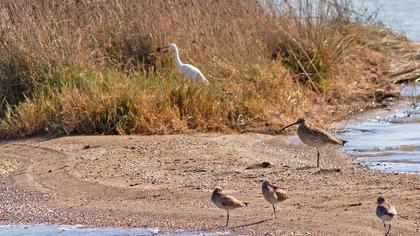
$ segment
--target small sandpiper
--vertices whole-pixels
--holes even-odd
[[[383,221],[385,232],[385,236],[388,236],[391,229],[391,223],[389,223],[389,226],[387,231],[387,227],[385,221],[391,221],[397,214],[397,212],[395,206],[392,205],[387,202],[384,197],[380,196],[379,198],[378,196],[377,202],[376,215]]]
[[[329,134],[323,130],[315,127],[310,127],[305,123],[305,119],[299,118],[296,122],[288,125],[277,132],[280,133],[285,129],[289,127],[294,125],[298,125],[297,134],[303,143],[309,146],[316,148],[317,152],[317,167],[319,167],[319,163],[320,155],[319,148],[329,145],[338,145],[343,146],[347,141],[339,139]]]
[[[229,220],[229,210],[233,210],[234,209],[243,207],[248,205],[248,203],[244,202],[238,200],[232,196],[229,196],[223,192],[220,188],[215,188],[212,194],[211,199],[214,204],[218,207],[222,209],[225,209],[227,212],[226,226],[228,226]]]
[[[274,213],[274,218],[276,218],[276,211],[275,204],[276,204],[285,200],[289,198],[289,197],[286,191],[281,189],[277,186],[272,184],[268,181],[264,181],[262,184],[262,192],[264,197],[268,202],[272,204],[273,209]]]

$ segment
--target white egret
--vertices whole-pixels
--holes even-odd
[[[180,59],[179,54],[178,48],[177,48],[176,44],[172,43],[171,44],[167,46],[162,48],[163,49],[171,49],[174,54],[176,64],[179,70],[183,75],[185,79],[190,80],[194,82],[202,83],[207,85],[210,83],[209,82],[198,68],[192,65],[188,64],[183,64]]]

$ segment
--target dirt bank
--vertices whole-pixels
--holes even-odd
[[[420,228],[420,175],[383,173],[369,171],[352,162],[352,158],[335,150],[329,150],[323,153],[321,159],[322,170],[306,167],[315,165],[315,151],[297,142],[295,138],[256,134],[229,135],[209,134],[199,135],[147,136],[79,136],[55,138],[34,138],[23,140],[4,142],[0,145],[0,202],[0,218],[14,222],[49,222],[53,223],[140,227],[157,227],[165,231],[184,230],[227,231],[235,234],[260,235],[293,235],[383,235],[383,226],[374,213],[376,197],[381,193],[394,202],[400,215],[394,223],[392,235],[418,235]],[[231,224],[229,228],[222,227],[225,221],[225,212],[215,207],[210,200],[211,191],[215,186],[219,186],[241,199],[250,203],[248,207],[231,212]],[[271,206],[261,196],[261,180],[269,179],[287,189],[291,198],[279,206],[279,219],[273,219]],[[263,169],[245,169],[249,166],[264,161],[272,163],[274,167]],[[334,168],[340,168],[340,172],[327,171]]]

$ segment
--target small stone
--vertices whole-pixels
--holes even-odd
[[[254,164],[252,165],[247,167],[246,169],[258,169],[269,168],[273,166],[270,162],[269,162],[263,161],[265,162]]]

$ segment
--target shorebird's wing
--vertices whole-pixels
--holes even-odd
[[[313,135],[321,139],[326,143],[328,143],[340,145],[344,145],[345,141],[342,140],[335,137],[321,129],[316,127],[311,127],[312,132],[312,136]]]
[[[231,196],[224,196],[222,197],[221,198],[221,204],[228,207],[243,207],[247,204]]]
[[[381,205],[379,205],[377,206],[376,213],[378,217],[382,218],[384,216],[393,216],[397,214],[395,207],[391,205],[385,203]]]
[[[395,206],[391,205],[388,205],[388,213],[393,215],[397,215],[397,212]]]
[[[272,187],[278,198],[278,199],[283,200],[287,199],[288,197],[289,199],[287,192],[283,189],[282,189],[278,186],[274,185],[270,183],[269,186]]]
[[[279,201],[283,201],[289,198],[289,197],[286,191],[280,189],[276,189],[275,192],[276,195]]]

